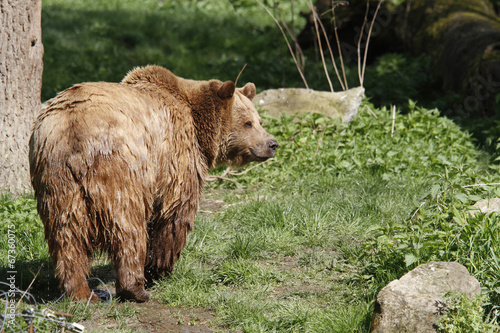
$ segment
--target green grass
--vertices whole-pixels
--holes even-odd
[[[438,322],[439,332],[446,333],[477,332],[498,332],[498,326],[494,324],[484,320],[484,310],[482,306],[484,302],[483,297],[479,296],[470,300],[466,295],[448,292],[446,295],[447,301],[447,312]]]

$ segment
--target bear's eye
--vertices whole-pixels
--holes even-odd
[[[247,121],[245,124],[245,127],[250,128],[252,127],[252,122],[251,121]]]

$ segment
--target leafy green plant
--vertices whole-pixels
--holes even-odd
[[[237,178],[238,182],[243,185],[248,184],[265,183],[269,186],[291,179],[299,180],[305,174],[360,174],[366,172],[380,175],[386,180],[391,179],[426,176],[445,173],[447,168],[453,165],[459,167],[476,165],[480,155],[474,147],[469,135],[461,131],[459,127],[450,120],[439,116],[439,111],[418,107],[415,102],[410,101],[407,115],[396,112],[394,122],[390,110],[386,108],[374,109],[373,105],[366,103],[361,106],[360,114],[349,126],[319,114],[307,114],[301,117],[285,116],[279,120],[271,117],[264,117],[265,125],[281,145],[274,160]],[[234,184],[214,183],[214,187],[221,186],[234,187]],[[394,131],[391,137],[393,121]]]
[[[472,274],[478,278],[487,292],[493,304],[500,304],[499,271],[499,263],[497,258],[499,250],[500,230],[497,226],[500,218],[497,214],[485,215],[472,210],[471,205],[481,199],[500,195],[500,190],[498,186],[485,184],[477,186],[461,185],[469,179],[472,183],[475,177],[471,178],[470,169],[460,172],[452,168],[448,173],[448,180],[432,186],[428,195],[422,199],[420,206],[405,221],[392,225],[390,230],[378,226],[373,228],[374,237],[369,243],[368,247],[377,249],[377,256],[384,258],[391,257],[385,264],[394,265],[401,262],[409,269],[421,263],[432,260],[457,261],[466,266]]]
[[[484,321],[484,310],[482,306],[484,298],[481,296],[470,299],[467,295],[459,293],[446,293],[446,312],[443,317],[438,320],[437,325],[440,333],[451,333],[474,332],[478,333],[489,332],[498,332],[499,327],[490,322]]]

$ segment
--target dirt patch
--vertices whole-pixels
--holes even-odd
[[[204,213],[213,214],[217,213],[221,210],[227,205],[223,200],[216,199],[212,199],[204,198],[200,203],[198,213]]]
[[[189,309],[178,307],[173,307],[162,304],[154,300],[144,303],[128,303],[118,304],[113,311],[120,312],[120,307],[126,307],[126,312],[132,314],[113,317],[108,314],[94,321],[84,324],[87,332],[102,332],[111,331],[119,329],[127,329],[136,332],[190,332],[195,333],[220,331],[223,328],[217,326],[215,317],[211,312],[201,308],[195,308]]]

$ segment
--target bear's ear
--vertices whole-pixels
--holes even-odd
[[[254,83],[249,82],[243,87],[241,91],[243,94],[244,95],[252,101],[256,94],[256,87]]]
[[[217,93],[220,99],[221,98],[223,100],[229,99],[233,97],[234,93],[236,88],[234,83],[231,81],[226,81],[226,82],[222,84]]]

